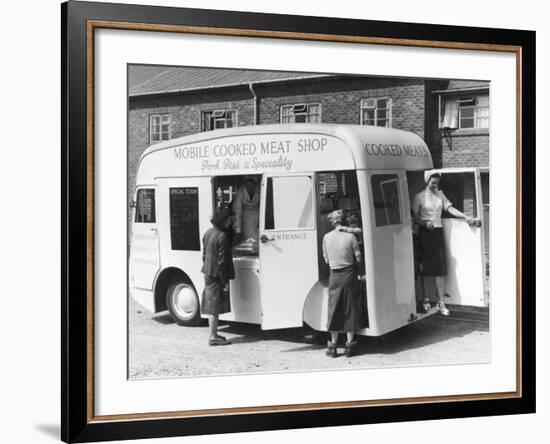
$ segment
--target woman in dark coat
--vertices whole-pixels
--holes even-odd
[[[203,237],[203,266],[201,271],[204,275],[205,283],[201,306],[202,313],[209,315],[209,346],[230,344],[225,337],[218,335],[217,331],[219,314],[230,312],[229,281],[235,277],[230,232],[233,221],[231,210],[227,207],[219,207],[211,220],[213,227],[208,230]]]

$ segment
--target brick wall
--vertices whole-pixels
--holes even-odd
[[[442,137],[442,159],[444,167],[489,167],[489,132],[480,130],[467,132],[463,130],[457,130],[449,139]]]
[[[424,114],[425,88],[423,80],[405,79],[385,79],[367,78],[351,79],[343,77],[294,84],[262,86],[255,88],[261,98],[259,118],[260,123],[280,123],[280,107],[283,105],[301,103],[321,103],[321,121],[325,123],[360,124],[360,105],[361,99],[375,97],[392,97],[392,127],[413,132],[424,138]]]

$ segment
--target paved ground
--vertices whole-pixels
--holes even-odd
[[[333,359],[325,356],[325,346],[321,345],[311,330],[300,328],[270,331],[262,331],[259,326],[233,323],[220,325],[220,333],[232,341],[231,346],[211,347],[207,346],[208,326],[182,327],[175,324],[167,313],[152,315],[131,300],[129,307],[129,378],[172,377],[200,375],[282,372],[327,369],[398,367],[422,365],[478,363],[490,361],[490,336],[488,323],[483,316],[471,319],[457,318],[446,318],[436,315],[405,327],[381,337],[359,337],[358,356],[347,358],[343,355]]]

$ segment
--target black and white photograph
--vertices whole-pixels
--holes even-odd
[[[529,297],[532,205],[533,129],[526,118],[534,91],[530,86],[534,36],[531,32],[349,19],[146,6],[70,2],[62,7],[67,67],[63,78],[67,134],[63,141],[63,202],[70,218],[61,227],[67,235],[62,276],[63,380],[62,437],[69,442],[211,434],[527,413],[534,412],[533,300]]]
[[[491,82],[486,80],[280,71],[140,64],[127,64],[128,331],[128,379],[140,379],[490,363],[491,357],[490,292],[490,172]]]
[[[454,5],[433,0],[377,2],[170,0],[32,0],[5,4],[2,32],[2,280],[2,442],[41,444],[59,442],[230,443],[406,443],[439,444],[545,442],[550,417],[549,348],[550,323],[543,319],[550,308],[544,281],[549,241],[546,172],[550,151],[543,148],[548,117],[550,32],[543,2],[494,3],[466,0]]]

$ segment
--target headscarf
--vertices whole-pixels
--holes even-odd
[[[428,185],[430,179],[435,176],[441,178],[441,174],[439,171],[435,170],[426,170],[424,173],[424,180],[427,186],[427,183]]]
[[[335,226],[336,225],[342,223],[344,219],[344,211],[339,209],[340,210],[331,211],[333,212],[329,213],[327,217],[330,223]]]

